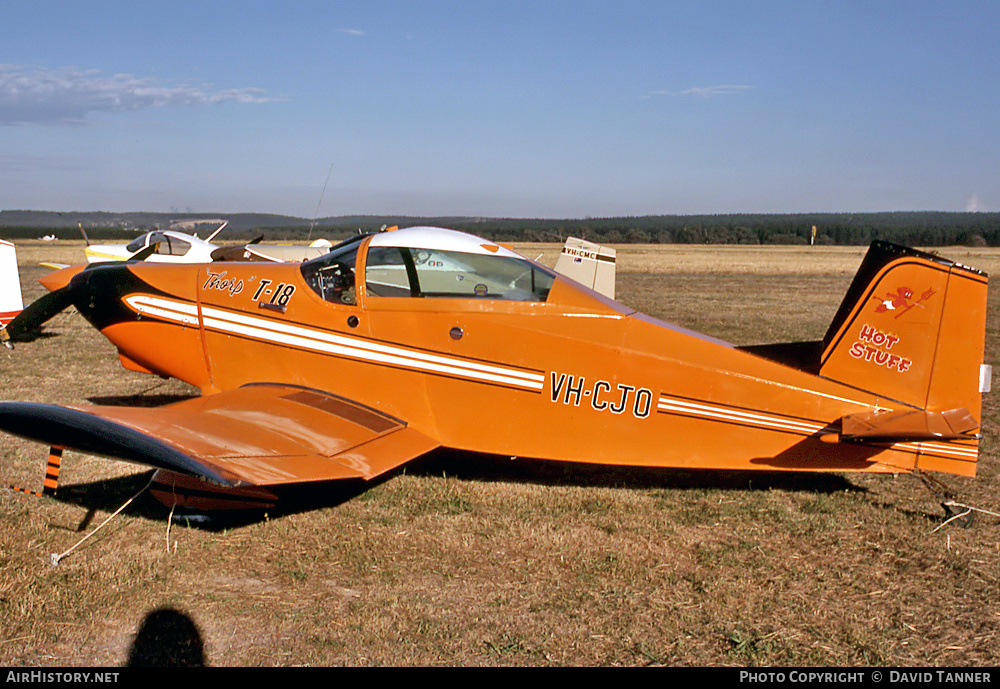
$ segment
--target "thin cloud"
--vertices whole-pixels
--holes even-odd
[[[723,84],[705,87],[693,87],[680,91],[653,91],[647,92],[647,96],[671,96],[675,97],[682,96],[692,96],[706,98],[740,94],[753,89],[756,86],[750,85]]]
[[[365,36],[366,34],[364,31],[355,29],[339,29],[335,32],[356,36]]]
[[[83,70],[67,67],[55,69],[26,67],[20,65],[0,64],[0,124],[82,124],[88,114],[132,111],[157,107],[206,105],[226,102],[261,103],[272,101],[261,88],[214,90],[208,85],[194,84],[166,85],[155,80],[122,73],[110,75],[97,70]]]

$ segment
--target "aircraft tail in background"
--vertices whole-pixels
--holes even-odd
[[[22,296],[17,263],[15,245],[9,242],[0,239],[0,327],[5,326],[23,310]]]
[[[616,250],[578,238],[568,237],[555,266],[557,272],[590,288],[611,299],[615,299]]]

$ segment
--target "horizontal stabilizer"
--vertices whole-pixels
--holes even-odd
[[[979,423],[966,408],[960,408],[942,412],[935,412],[913,409],[898,411],[876,411],[848,415],[841,419],[841,440],[868,442],[898,442],[936,440],[973,439],[977,437],[971,433],[979,427]]]
[[[259,384],[155,408],[100,406],[72,408],[41,404],[0,402],[0,430],[52,445],[108,456],[201,477],[229,486],[248,485],[265,486],[349,478],[371,479],[437,447],[438,443],[401,421],[345,399],[309,389],[283,385]]]

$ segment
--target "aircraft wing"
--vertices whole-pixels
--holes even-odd
[[[373,478],[437,447],[438,442],[394,418],[340,397],[301,387],[271,384],[253,384],[229,391],[154,408],[101,406],[64,407],[37,403],[0,402],[0,430],[56,446],[108,456],[205,478],[227,486],[255,485],[267,486],[348,478]]]

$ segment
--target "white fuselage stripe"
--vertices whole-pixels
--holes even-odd
[[[664,396],[660,396],[657,407],[660,412],[680,414],[759,427],[765,429],[774,429],[806,435],[812,435],[824,429],[827,425],[807,421],[803,421],[699,403]],[[921,454],[937,454],[975,461],[978,456],[978,448],[961,445],[948,445],[941,442],[902,442],[891,445],[892,449],[914,452]]]
[[[978,448],[958,445],[947,445],[931,442],[909,442],[894,444],[894,448],[907,450],[917,452],[920,454],[931,454],[948,455],[971,461],[976,461],[978,454]]]
[[[697,416],[702,416],[739,423],[778,429],[810,435],[823,429],[826,425],[754,413],[702,404],[661,396],[658,403],[658,410],[665,412],[672,412]]]

